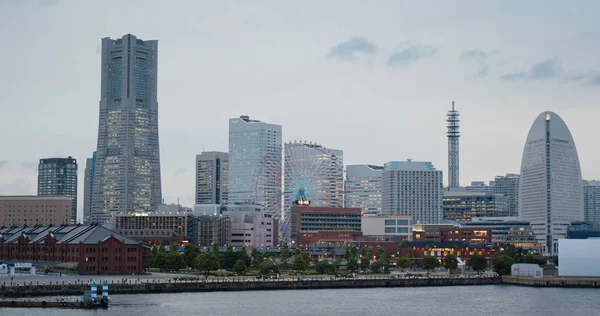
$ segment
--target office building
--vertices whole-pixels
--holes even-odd
[[[222,152],[208,151],[196,156],[196,187],[195,204],[227,204],[228,200],[227,196],[228,168],[228,153]]]
[[[557,248],[558,240],[566,238],[567,228],[574,221],[582,221],[584,217],[583,195],[581,171],[576,148],[573,138],[565,122],[554,112],[547,111],[542,113],[535,119],[527,137],[522,160],[519,193],[519,205],[520,217],[524,220],[529,221],[535,234],[539,241],[544,247],[544,254],[553,255],[559,252]]]
[[[324,244],[349,243],[362,235],[361,230],[361,209],[357,208],[333,208],[321,207],[299,206],[293,206],[291,209],[291,244],[300,247],[306,247],[310,244],[315,244],[319,243]]]
[[[362,209],[363,214],[381,214],[382,210],[382,190],[381,186],[383,166],[367,165],[346,165],[345,197],[344,199],[345,207],[352,208],[358,208]]]
[[[445,220],[451,220],[459,222],[465,222],[470,221],[475,217],[492,217],[508,216],[508,199],[504,196],[500,194],[494,194],[483,192],[453,191],[445,191],[443,201],[443,212]]]
[[[15,226],[27,226],[64,225],[70,225],[72,217],[72,198],[68,196],[0,196],[0,227]]]
[[[484,181],[472,181],[470,185],[463,188],[468,192],[477,192],[494,193],[495,186],[495,182],[493,181],[489,181],[487,185]],[[450,188],[450,191],[455,190],[461,191],[463,189],[461,188]]]
[[[584,217],[585,221],[594,222],[600,222],[600,181],[584,181],[583,184],[584,206]]]
[[[103,38],[101,53],[101,89],[98,136],[94,181],[93,200],[91,218],[92,223],[114,223],[113,214],[124,212],[156,211],[162,200],[158,124],[157,80],[158,44],[156,40],[143,41],[130,34],[118,39]]]
[[[84,224],[89,224],[91,220],[92,203],[93,197],[94,178],[95,170],[96,152],[94,152],[91,158],[86,158],[86,165],[84,173],[84,182],[83,221]]]
[[[412,218],[408,216],[395,216],[387,215],[389,216],[375,215],[363,215],[361,221],[361,230],[364,237],[377,236],[386,236],[401,237],[402,240],[412,241]]]
[[[432,224],[442,223],[443,217],[443,178],[442,171],[436,170],[432,163],[428,162],[417,162],[410,160],[406,161],[393,161],[385,164],[382,176],[382,213],[385,215],[392,215],[411,216],[415,223]]]
[[[510,244],[523,249],[539,252],[540,248],[540,245],[535,236],[529,222],[521,220],[517,217],[478,217],[469,222],[461,223],[461,227],[476,229],[490,229],[491,231],[492,242],[496,244]]]
[[[497,194],[501,194],[507,198],[508,208],[508,216],[514,217],[519,216],[519,184],[520,174],[515,174],[509,173],[503,176],[496,176],[494,179],[494,186],[493,193]]]
[[[76,160],[70,156],[67,158],[52,158],[40,159],[38,169],[38,196],[67,196],[71,198],[72,203],[71,212],[71,223],[77,223],[77,187],[78,189],[77,164]]]
[[[596,238],[600,238],[600,222],[593,222],[588,221],[584,222],[573,222],[569,227],[567,233],[567,239],[581,239]]]
[[[253,210],[249,211],[235,210],[230,211],[225,211],[221,214],[230,218],[231,224],[231,230],[230,245],[234,247],[239,247],[246,246],[248,249],[256,247],[275,247],[278,243],[279,236],[278,235],[278,221],[273,218],[265,216],[259,212]]]
[[[229,119],[229,163],[228,186],[228,203],[255,203],[259,205],[264,213],[273,215],[282,211],[281,195],[282,191],[282,130],[280,125],[271,124],[251,119],[247,116]]]
[[[188,220],[189,212],[140,212],[120,213],[115,215],[115,230],[123,235],[134,239],[153,243],[168,242],[172,241],[181,242],[190,238],[188,230]]]
[[[210,246],[214,244],[223,245],[229,245],[231,242],[231,217],[226,216],[220,215],[201,215],[197,217],[197,244],[200,246]]]

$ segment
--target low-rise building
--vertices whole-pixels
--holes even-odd
[[[124,236],[101,225],[73,225],[69,226],[49,226],[0,228],[0,258],[6,262],[31,262],[34,266],[41,265],[48,267],[57,267],[68,268],[76,271],[80,274],[123,274],[127,275],[143,273],[143,247],[140,242]]]
[[[51,225],[58,226],[71,224],[72,212],[72,197],[68,196],[0,196],[0,227],[19,226],[42,226]]]
[[[412,241],[412,218],[409,216],[397,216],[389,215],[385,216],[369,215],[362,215],[361,222],[361,230],[364,236],[391,236],[400,237],[404,240]]]
[[[573,222],[567,231],[567,239],[581,239],[596,238],[600,238],[600,222]]]
[[[231,235],[230,244],[235,247],[240,247],[244,246],[248,248],[257,247],[263,247],[276,246],[278,243],[278,221],[272,218],[263,216],[259,207],[259,211],[253,210],[249,211],[235,210],[222,212],[222,215],[230,217],[231,223]]]
[[[488,192],[474,191],[472,192],[456,190],[444,192],[443,204],[444,220],[453,220],[459,222],[466,222],[475,217],[505,216],[509,216],[509,199],[501,194],[495,194]]]
[[[153,243],[158,243],[174,241],[182,241],[187,240],[192,236],[188,231],[188,222],[189,212],[180,212],[172,211],[170,212],[142,212],[120,213],[115,216],[115,230],[124,235],[137,240]]]
[[[197,225],[197,240],[192,241],[200,246],[209,246],[214,244],[223,245],[229,245],[231,242],[231,232],[232,226],[230,217],[221,214],[217,215],[201,215],[193,218]]]
[[[472,221],[460,224],[460,226],[475,229],[491,229],[492,243],[507,243],[528,250],[541,250],[540,246],[535,237],[529,222],[521,220],[517,217],[482,217],[478,218],[473,218]]]
[[[517,264],[513,264],[511,267],[511,275],[514,276],[521,276],[538,278],[542,278],[543,276],[543,268],[536,264],[519,263]]]
[[[361,228],[361,208],[355,208],[312,207],[299,206],[291,206],[291,240],[292,244],[300,247],[306,247],[310,244],[327,243],[331,244],[340,243],[347,243],[356,239],[362,235]]]

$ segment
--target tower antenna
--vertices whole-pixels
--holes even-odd
[[[448,149],[448,188],[456,188],[460,186],[459,177],[459,154],[460,122],[460,116],[459,112],[455,108],[455,104],[452,100],[452,108],[447,114],[447,127]]]

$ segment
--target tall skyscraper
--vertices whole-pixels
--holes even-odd
[[[514,174],[510,173],[503,176],[496,176],[494,180],[494,193],[504,195],[507,199],[508,206],[507,208],[508,212],[508,216],[515,217],[519,216],[519,184],[520,174]]]
[[[457,188],[460,186],[459,175],[459,143],[460,133],[459,129],[460,125],[460,117],[459,113],[455,108],[454,102],[452,102],[452,108],[447,114],[447,127],[448,149],[448,188]]]
[[[76,160],[70,156],[67,158],[50,158],[40,159],[38,169],[38,196],[66,196],[70,197],[72,201],[71,214],[71,219],[72,223],[77,223],[77,164]]]
[[[284,212],[282,216],[277,216],[280,220],[280,237],[287,241],[290,236],[290,225],[291,207],[309,200],[310,205],[316,207],[343,207],[344,200],[343,173],[343,150],[329,149],[317,144],[306,142],[291,142],[285,144],[284,155]]]
[[[367,165],[346,165],[345,195],[344,203],[346,208],[361,208],[364,214],[380,214],[382,211],[382,189],[381,184],[382,178],[383,166]]]
[[[251,119],[247,116],[229,119],[229,169],[228,196],[229,204],[240,203],[256,203],[260,205],[263,212],[274,214],[281,211],[282,175],[282,129],[280,125],[271,124]]]
[[[90,224],[92,207],[93,195],[94,180],[96,157],[96,152],[94,152],[91,158],[87,158],[85,170],[84,175],[84,186],[83,219],[83,224]]]
[[[600,222],[600,181],[583,181],[584,207],[584,215],[585,221],[594,222]]]
[[[113,223],[112,215],[119,212],[155,211],[162,200],[158,127],[157,77],[157,50],[158,42],[154,40],[145,41],[137,38],[130,33],[119,39],[102,38],[101,94],[98,137],[91,223]]]
[[[581,171],[576,148],[573,138],[565,122],[554,112],[547,111],[541,113],[535,120],[530,130],[525,144],[521,168],[521,174],[519,188],[519,210],[521,218],[530,222],[535,235],[539,242],[544,245],[544,251],[550,255],[558,253],[558,240],[566,237],[568,226],[574,221],[582,221],[584,217],[583,196]]]
[[[442,171],[436,170],[431,162],[414,162],[410,160],[406,161],[393,161],[385,164],[382,176],[382,213],[385,215],[394,215],[411,216],[414,223],[429,224],[437,224],[442,222],[443,218],[443,176]]]
[[[222,152],[208,151],[196,156],[196,193],[195,204],[227,204],[228,199],[228,195],[227,191],[228,187],[228,153]]]

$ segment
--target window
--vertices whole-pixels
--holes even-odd
[[[396,228],[394,227],[385,227],[385,233],[396,233]]]
[[[385,224],[386,226],[389,225],[396,225],[396,220],[385,220]]]
[[[397,220],[397,225],[402,226],[407,226],[408,224],[408,220]]]

